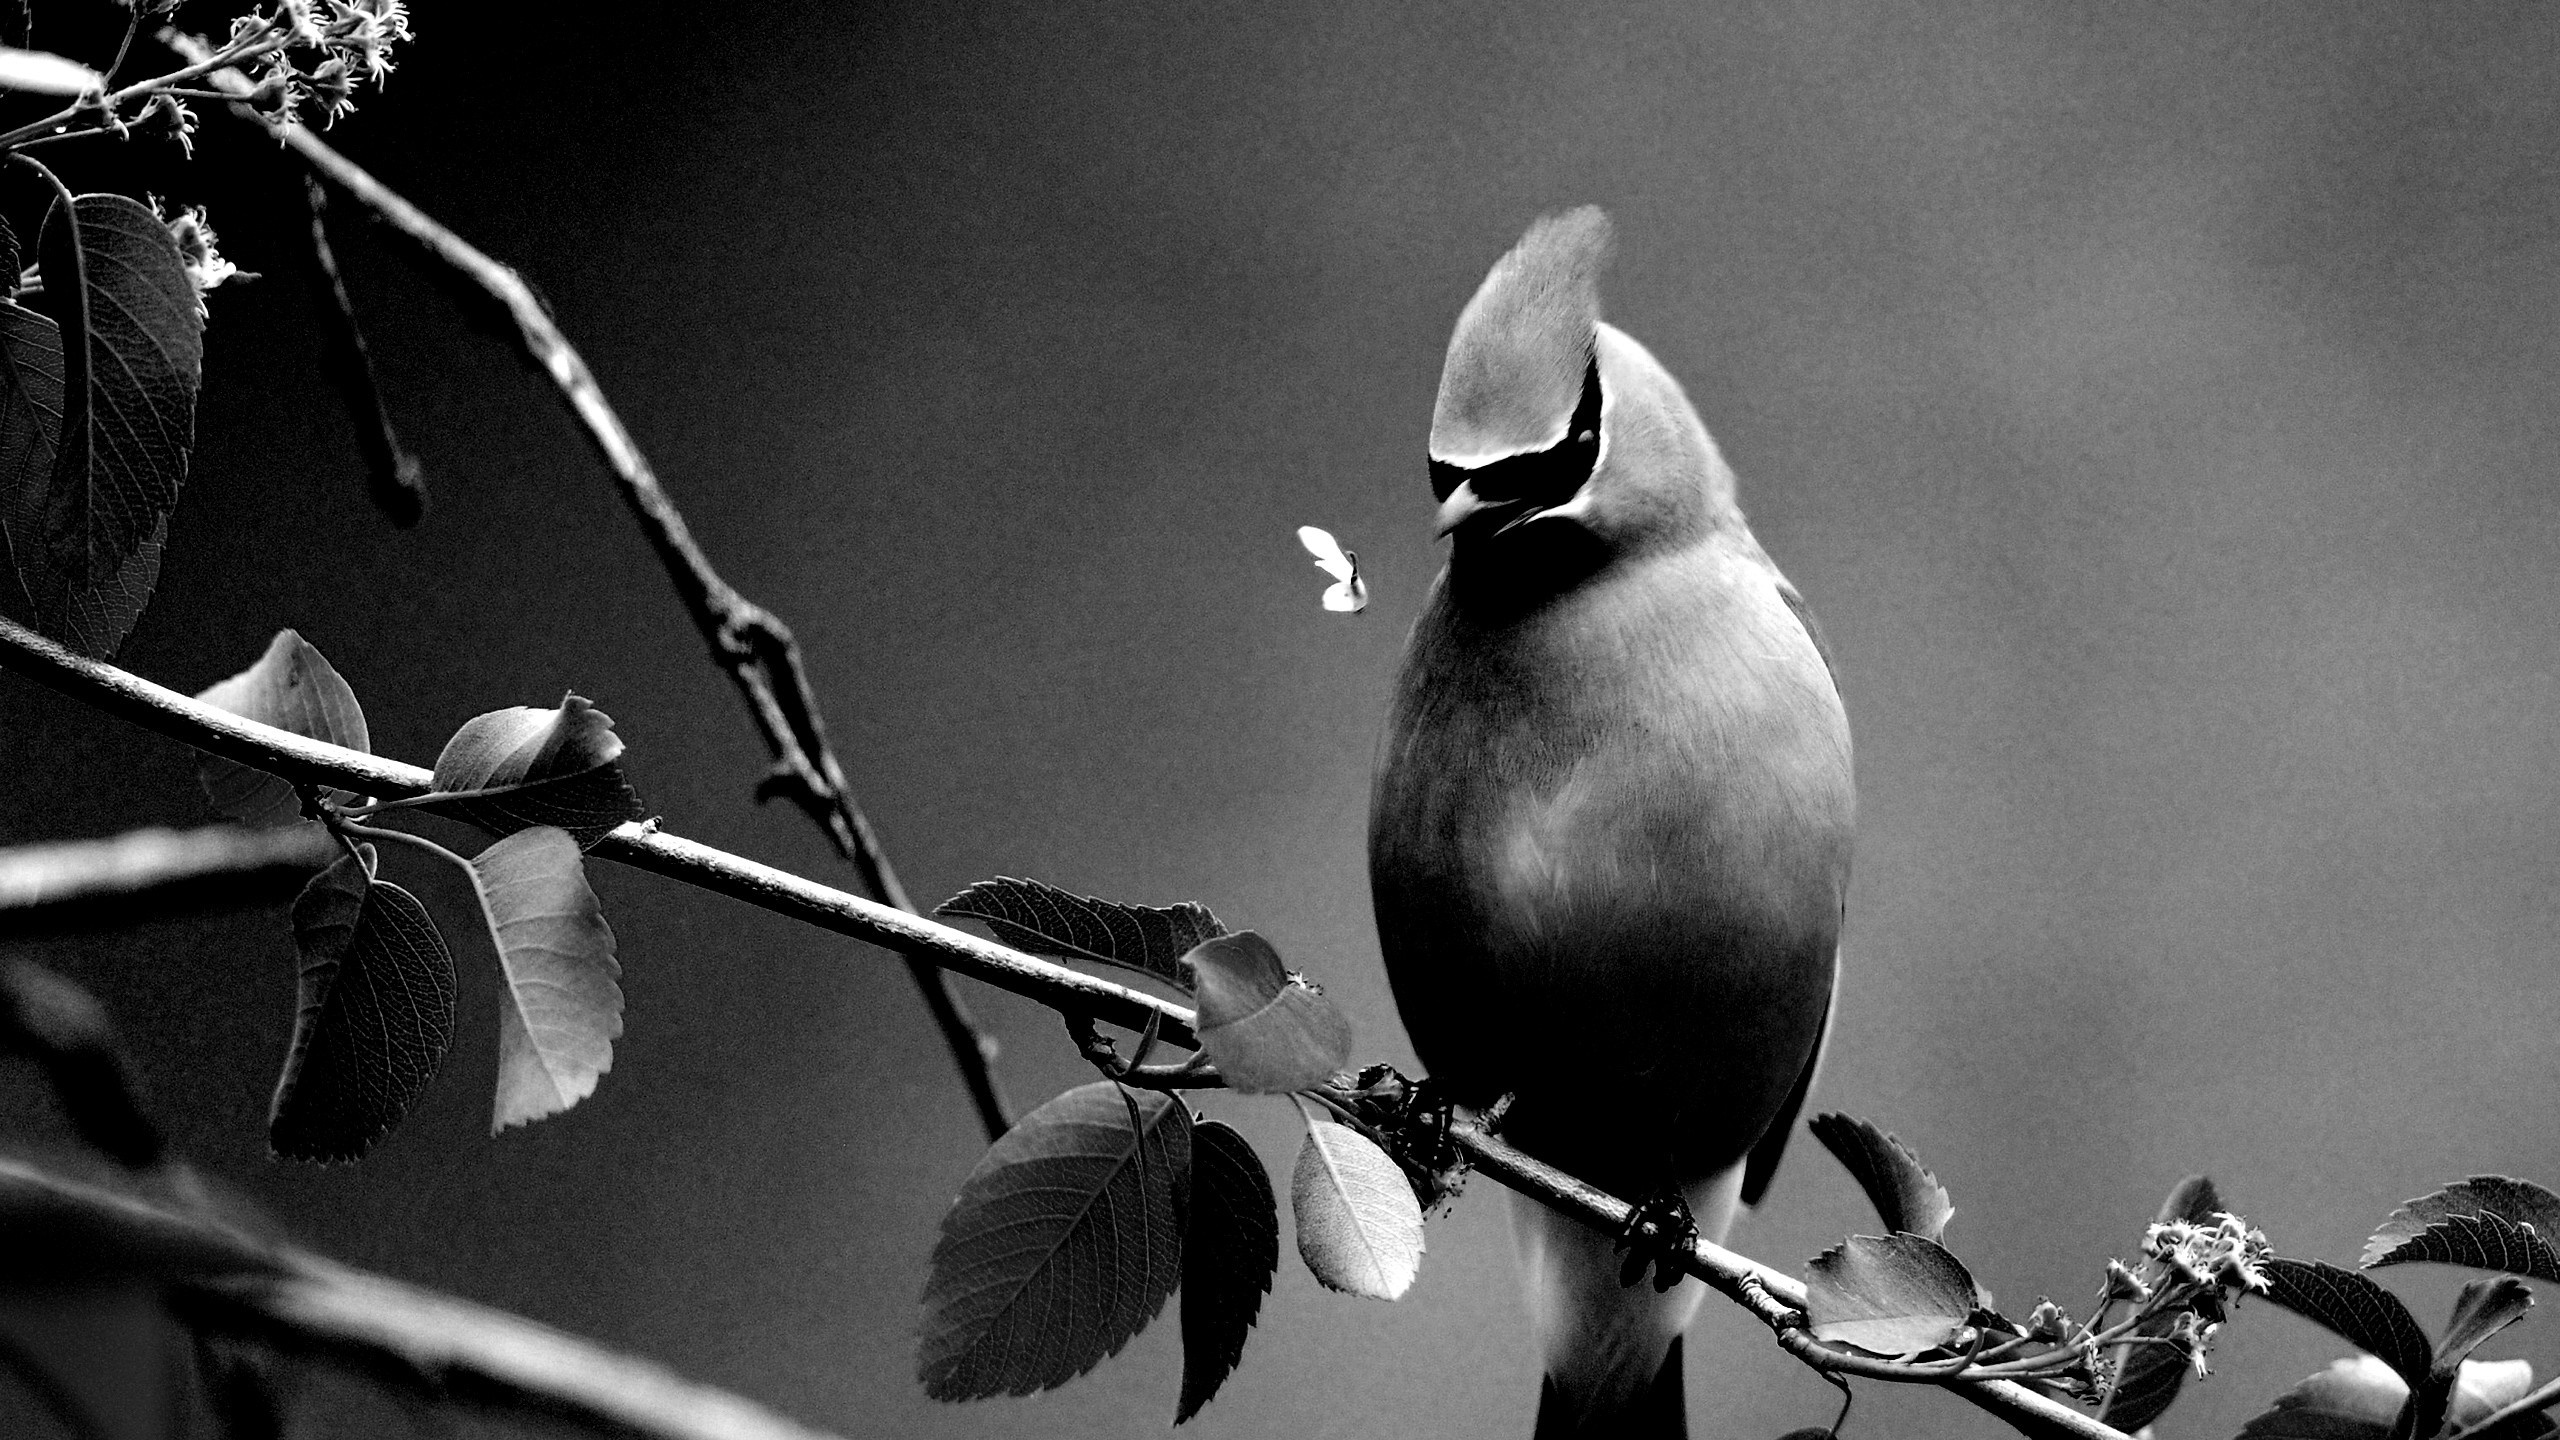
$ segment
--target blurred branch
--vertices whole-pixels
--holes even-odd
[[[123,927],[144,919],[287,899],[335,856],[327,836],[314,825],[268,830],[223,825],[185,831],[153,827],[102,840],[55,843],[0,849],[0,937],[108,926]]]
[[[139,1081],[100,1005],[84,990],[34,963],[20,960],[0,971],[0,1054],[16,1053],[36,1062],[76,1136],[126,1169],[140,1170],[159,1164],[168,1153],[165,1139],[143,1102]]]
[[[514,1415],[537,1416],[622,1440],[824,1440],[821,1435],[747,1401],[514,1315],[337,1264],[296,1248],[266,1242],[216,1220],[159,1205],[138,1196],[53,1175],[20,1159],[0,1156],[0,1222],[16,1246],[87,1271],[139,1271],[162,1281],[176,1313],[201,1329],[249,1337],[292,1354],[319,1354],[436,1401],[459,1401]]]
[[[1095,1017],[1191,1050],[1199,1049],[1191,1010],[957,930],[634,822],[612,832],[592,853],[974,976],[1071,1016]],[[0,664],[152,730],[298,782],[319,783],[387,797],[427,794],[432,774],[425,769],[338,747],[246,720],[80,655],[0,618]],[[2130,1440],[2124,1434],[2017,1383],[1929,1374],[1925,1369],[1813,1350],[1799,1314],[1806,1297],[1800,1281],[1719,1246],[1697,1239],[1674,1256],[1683,1269],[1769,1323],[1790,1353],[1814,1368],[1892,1380],[1937,1382],[2035,1440]],[[1458,1121],[1449,1133],[1481,1172],[1606,1233],[1622,1233],[1635,1212],[1629,1203],[1526,1155],[1469,1122]]]
[[[519,274],[469,244],[290,119],[276,120],[235,102],[232,112],[275,135],[317,173],[373,212],[444,272],[474,287],[503,308],[526,359],[550,378],[593,442],[654,549],[714,659],[738,688],[775,762],[756,791],[759,799],[785,798],[797,805],[854,867],[870,899],[912,913],[914,909],[858,803],[826,738],[824,721],[795,638],[779,617],[746,599],[720,577],[583,361]],[[910,957],[910,971],[953,1054],[991,1141],[1005,1133],[1010,1119],[993,1075],[997,1043],[974,1022],[935,965]],[[159,38],[192,62],[202,63],[213,52],[198,39],[165,29]],[[225,69],[207,77],[216,88],[243,97],[253,88],[245,77]]]

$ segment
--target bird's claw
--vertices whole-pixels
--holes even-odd
[[[1686,1200],[1676,1191],[1665,1191],[1635,1205],[1616,1239],[1616,1248],[1627,1255],[1619,1275],[1623,1286],[1633,1286],[1649,1265],[1654,1269],[1653,1285],[1657,1292],[1668,1292],[1686,1275],[1679,1262],[1700,1234]]]

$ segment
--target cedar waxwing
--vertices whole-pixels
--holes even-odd
[[[1632,1201],[1682,1195],[1705,1237],[1721,1242],[1739,1206],[1760,1201],[1813,1077],[1833,992],[1854,811],[1850,735],[1827,653],[1799,596],[1760,548],[1736,505],[1734,478],[1679,385],[1641,344],[1599,319],[1596,280],[1612,236],[1604,213],[1589,207],[1537,221],[1465,306],[1449,344],[1429,438],[1430,469],[1451,554],[1409,639],[1374,783],[1369,844],[1374,905],[1392,990],[1419,1057],[1453,1098],[1476,1105],[1512,1094],[1503,1134],[1523,1149]],[[1535,1436],[1684,1437],[1679,1336],[1704,1294],[1701,1284],[1623,1286],[1612,1238],[1515,1196],[1514,1225],[1543,1376]]]

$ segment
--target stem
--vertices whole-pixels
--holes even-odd
[[[519,275],[463,240],[289,118],[272,119],[235,102],[230,110],[275,135],[317,173],[373,212],[443,271],[478,290],[505,310],[526,360],[549,377],[595,446],[710,651],[711,658],[734,682],[775,762],[758,789],[758,799],[785,798],[797,805],[853,866],[869,899],[911,913],[915,911],[828,742],[819,704],[793,634],[779,617],[749,601],[720,577],[691,535],[687,524],[581,358]],[[910,958],[909,971],[947,1042],[991,1142],[1009,1129],[1008,1108],[993,1076],[998,1044],[972,1017],[936,966]],[[212,84],[238,96],[251,88],[245,77],[218,69],[204,43],[169,29],[159,38],[212,74]]]
[[[326,225],[327,193],[316,177],[304,177],[316,290],[320,293],[330,368],[357,431],[358,447],[367,466],[370,494],[376,505],[397,527],[415,527],[425,511],[426,493],[420,463],[402,447],[391,420],[351,298],[343,282]]]
[[[43,118],[0,133],[0,150],[7,150],[34,139],[55,130],[78,119],[85,112],[93,109],[112,118],[117,108],[129,100],[196,79],[214,71],[256,59],[284,48],[284,42],[273,39],[272,28],[259,38],[217,53],[195,41],[196,53],[188,55],[192,63],[176,71],[128,86],[90,101],[84,99]],[[97,133],[107,127],[101,126],[80,133]]]
[[[366,839],[394,841],[428,852],[463,870],[467,874],[474,873],[471,861],[456,852],[423,837],[406,832],[341,821],[337,828],[348,834]]]

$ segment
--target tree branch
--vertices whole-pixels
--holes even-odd
[[[500,1411],[566,1421],[598,1435],[649,1440],[826,1440],[822,1435],[731,1394],[685,1380],[657,1365],[610,1351],[518,1316],[340,1265],[300,1249],[263,1241],[209,1217],[174,1210],[130,1194],[53,1175],[14,1157],[0,1157],[0,1218],[15,1244],[46,1255],[48,1266],[87,1260],[91,1269],[138,1267],[164,1282],[173,1308],[198,1328],[248,1337],[295,1354],[319,1353],[439,1400],[456,1399]]]
[[[1162,1042],[1198,1050],[1192,1010],[896,909],[659,830],[651,823],[625,823],[590,852],[972,976],[1072,1016],[1087,1016],[1142,1032],[1152,1028]],[[323,784],[391,798],[429,793],[432,773],[422,768],[331,745],[250,721],[83,656],[0,617],[0,665],[146,728],[295,782]],[[1463,1120],[1450,1133],[1484,1174],[1609,1234],[1624,1230],[1633,1211],[1629,1203],[1528,1156]],[[1800,1281],[1702,1239],[1678,1256],[1684,1268],[1785,1334],[1800,1334],[1805,1293]],[[2034,1440],[2130,1440],[2122,1433],[2012,1381],[1954,1379],[1946,1387]],[[1898,1381],[1920,1378],[1906,1371],[1842,1363],[1844,1356],[1789,1346],[1789,1352],[1820,1370],[1845,1369]]]
[[[1033,957],[934,921],[658,830],[649,823],[626,823],[589,852],[886,948],[915,961],[952,970],[1048,1005],[1138,1030],[1161,1011],[1163,1040],[1196,1050],[1188,1011],[1167,1006],[1140,991]],[[295,782],[335,786],[388,799],[430,794],[433,774],[421,767],[338,747],[240,717],[68,649],[6,618],[0,618],[0,668],[10,669],[142,727]]]
[[[781,618],[744,598],[720,577],[585,364],[518,273],[473,247],[289,118],[271,118],[237,102],[231,111],[274,135],[322,176],[388,224],[442,271],[502,306],[525,359],[549,377],[593,442],[719,667],[732,678],[775,761],[756,791],[759,799],[785,798],[796,804],[853,866],[871,900],[909,912],[914,910],[827,741],[823,717],[796,640]],[[1011,1123],[993,1072],[998,1045],[971,1017],[939,969],[910,957],[909,969],[952,1052],[991,1141]],[[159,39],[198,64],[213,54],[200,40],[166,29]],[[211,73],[209,83],[235,96],[249,94],[251,82],[232,70]]]

